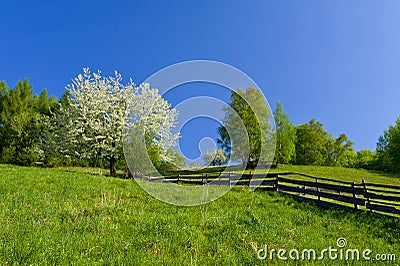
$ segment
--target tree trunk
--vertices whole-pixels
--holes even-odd
[[[112,176],[116,176],[116,167],[117,161],[116,157],[114,153],[112,153],[112,155],[110,157],[110,175]],[[112,142],[112,146],[114,149],[116,145],[115,142]]]
[[[111,176],[115,176],[116,174],[116,165],[117,161],[114,155],[113,154],[110,158],[110,174]]]

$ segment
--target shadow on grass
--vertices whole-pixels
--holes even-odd
[[[381,175],[389,178],[395,178],[399,179],[400,177],[400,173],[389,172],[387,171],[371,170],[367,170],[368,172]]]
[[[200,169],[186,169],[170,171],[160,171],[160,173],[164,176],[184,175],[192,175],[211,174],[218,174],[224,171],[228,167],[226,166],[214,166],[212,167],[208,167]]]
[[[395,242],[400,235],[400,218],[399,218],[378,213],[372,213],[368,211],[354,211],[331,207],[321,206],[315,203],[300,201],[289,196],[280,194],[273,191],[265,191],[261,190],[257,192],[265,194],[274,199],[272,201],[280,204],[289,205],[298,210],[304,212],[308,212],[320,217],[329,217],[329,219],[333,219],[341,222],[345,221],[353,224],[359,227],[380,228],[380,230],[372,230],[370,231],[374,238],[384,238],[391,242]]]

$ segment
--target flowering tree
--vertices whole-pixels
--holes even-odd
[[[215,166],[216,165],[220,165],[224,164],[227,160],[228,159],[223,149],[219,149],[217,150],[210,150],[205,152],[203,160],[207,163],[206,164]]]
[[[115,71],[115,77],[102,77],[101,72],[93,73],[86,67],[67,87],[70,94],[70,101],[65,108],[63,106],[53,122],[56,131],[53,142],[57,151],[65,155],[76,156],[89,159],[102,158],[109,160],[110,164],[110,174],[115,176],[117,160],[122,157],[123,131],[124,126],[132,127],[136,124],[142,124],[147,133],[147,140],[151,145],[159,147],[162,154],[166,154],[167,148],[174,146],[179,135],[170,133],[176,122],[177,114],[176,109],[171,109],[170,104],[160,96],[157,89],[151,89],[148,83],[141,84],[138,88],[131,79],[126,85],[121,83],[123,77]],[[134,113],[135,120],[125,118],[129,107],[129,112]]]

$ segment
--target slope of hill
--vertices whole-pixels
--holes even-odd
[[[244,188],[235,188],[221,198],[209,204],[195,207],[182,207],[165,204],[146,194],[134,181],[107,177],[70,170],[45,169],[0,165],[0,264],[79,264],[170,265],[254,265],[259,264],[280,265],[284,263],[274,253],[273,260],[260,261],[256,254],[262,248],[292,250],[314,249],[318,252],[329,247],[337,248],[337,239],[344,238],[348,241],[346,248],[372,251],[371,258],[378,254],[396,254],[400,249],[400,220],[377,217],[365,213],[357,214],[343,211],[322,209],[316,206],[296,201],[273,192],[251,192]],[[330,260],[326,254],[324,261],[325,265],[338,265],[338,260]],[[322,261],[304,260],[300,264],[320,265]],[[365,265],[367,261],[350,260],[349,265]],[[290,258],[288,264],[296,264]],[[339,264],[348,263],[342,260]]]

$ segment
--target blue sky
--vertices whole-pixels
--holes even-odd
[[[220,61],[231,65],[245,72],[261,87],[271,106],[275,108],[277,101],[281,101],[286,111],[295,124],[307,123],[312,117],[322,122],[326,130],[336,137],[344,131],[355,144],[355,149],[374,149],[379,136],[400,114],[400,2],[395,0],[370,1],[366,0],[283,1],[74,1],[0,1],[0,80],[6,80],[11,87],[20,79],[28,77],[34,86],[36,93],[47,87],[49,93],[58,97],[63,93],[65,85],[87,65],[94,70],[101,69],[105,75],[117,70],[127,78],[131,75],[137,84],[155,72],[169,65],[187,60],[204,59]],[[207,126],[207,122],[200,119],[197,124],[188,125],[183,132],[194,142],[203,134],[215,134],[215,123]],[[188,142],[187,156],[195,157],[197,150]],[[168,99],[177,102],[186,95],[190,95],[190,88],[184,93]]]

